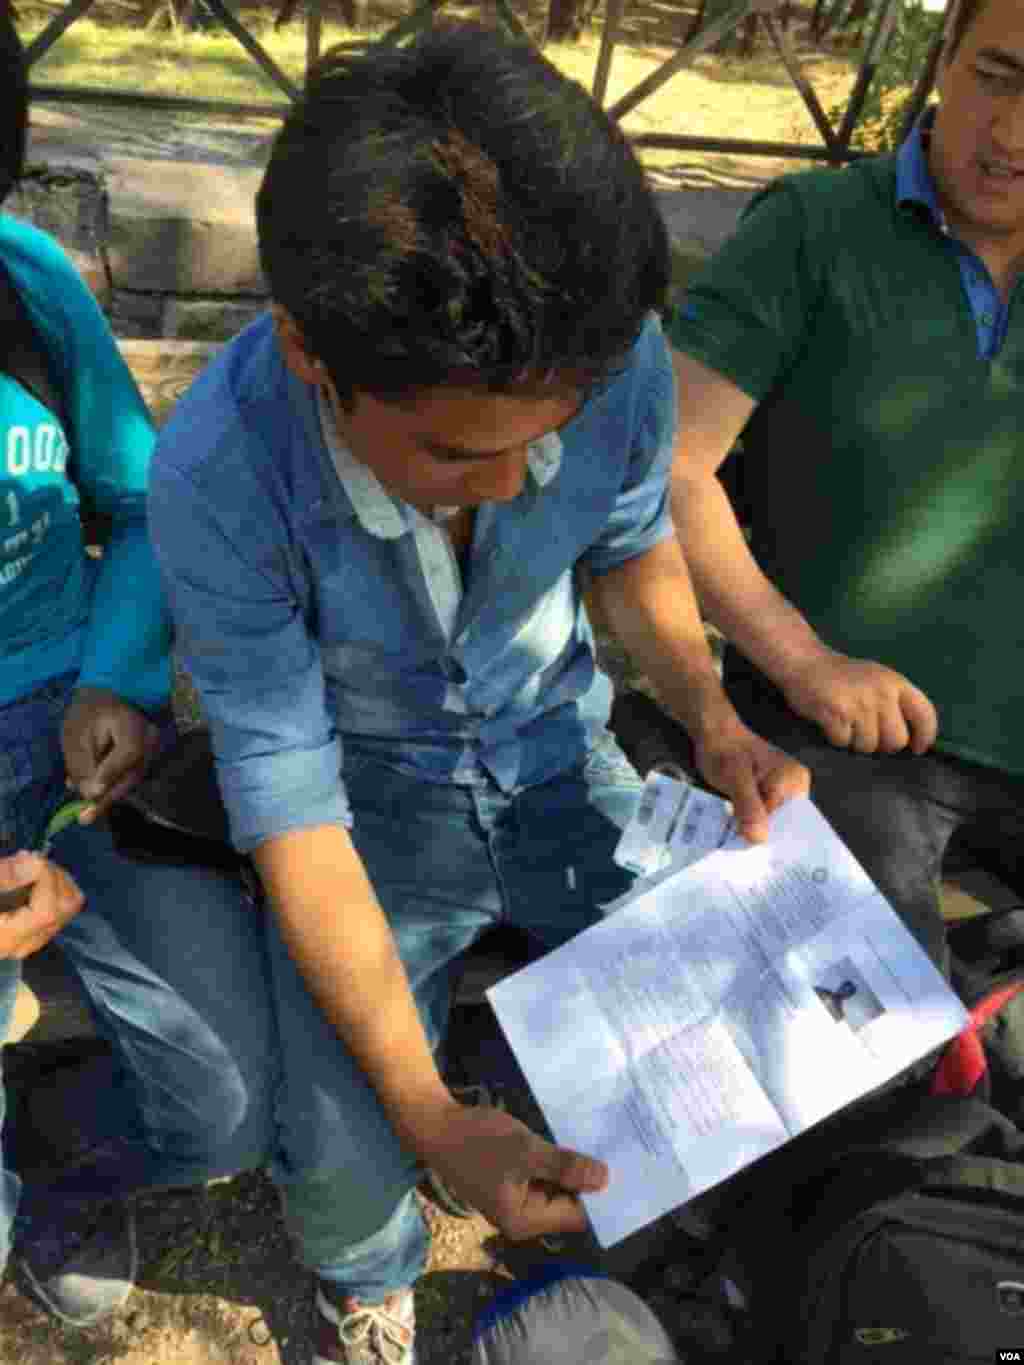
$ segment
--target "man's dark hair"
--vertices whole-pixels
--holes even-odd
[[[944,49],[944,60],[948,63],[953,59],[965,35],[983,8],[987,0],[959,0],[954,13]]]
[[[23,174],[24,167],[28,108],[28,77],[22,44],[15,28],[11,0],[0,0],[0,106],[0,204]]]
[[[305,91],[278,133],[256,203],[261,262],[272,295],[297,321],[310,353],[323,363],[346,404],[357,389],[394,402],[441,385],[521,393],[586,388],[601,383],[623,362],[649,311],[661,305],[670,278],[666,230],[639,163],[623,135],[580,86],[568,80],[527,43],[508,41],[475,25],[429,31],[403,49],[379,45],[358,56],[335,47],[312,69]]]

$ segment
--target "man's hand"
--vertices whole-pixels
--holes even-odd
[[[811,780],[809,770],[794,758],[751,731],[734,712],[728,718],[720,720],[714,727],[704,729],[694,740],[695,759],[700,772],[706,781],[732,803],[738,832],[751,843],[759,843],[767,840],[769,816],[788,799],[809,794]]]
[[[57,865],[34,853],[20,853],[12,857],[0,858],[0,892],[10,892],[31,883],[31,891],[27,906],[0,914],[0,960],[23,960],[46,945],[85,905],[83,894],[67,873]]]
[[[111,691],[86,687],[77,688],[65,714],[62,731],[62,741],[69,786],[73,786],[93,804],[79,817],[80,823],[87,824],[102,816],[111,805],[129,792],[143,777],[159,748],[159,730],[143,713]]]
[[[417,1144],[421,1158],[434,1169],[452,1191],[482,1214],[512,1242],[543,1236],[584,1232],[588,1226],[585,1211],[577,1197],[579,1192],[596,1193],[607,1185],[608,1173],[605,1164],[547,1142],[509,1114],[492,1107],[458,1105],[447,1111],[437,1137]]]
[[[882,664],[827,650],[775,680],[793,711],[821,727],[831,744],[865,754],[898,752],[908,747],[916,754],[922,754],[934,743],[938,727],[937,712],[928,697],[904,676]]]

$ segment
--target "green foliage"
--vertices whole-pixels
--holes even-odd
[[[941,28],[943,15],[926,11],[921,0],[902,0],[900,11],[887,49],[877,70],[852,139],[853,147],[880,152],[893,150],[897,147],[907,102],[926,63],[934,40]],[[835,125],[841,120],[844,108],[830,110],[829,116]],[[864,25],[866,39],[870,35],[872,24]]]

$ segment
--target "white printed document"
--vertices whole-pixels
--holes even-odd
[[[753,847],[734,834],[701,859],[642,882],[608,909],[607,918],[486,992],[557,1142],[606,1161],[611,1179],[603,1192],[582,1198],[599,1243],[606,1248],[692,1198],[884,1082],[962,1030],[968,1014],[920,946],[808,798],[790,800],[772,816],[768,843]]]

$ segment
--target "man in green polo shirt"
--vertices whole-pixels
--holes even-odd
[[[669,331],[676,353],[681,426],[673,477],[673,513],[702,607],[732,642],[726,674],[729,697],[744,722],[811,768],[812,796],[937,963],[945,959],[937,895],[940,861],[953,830],[968,825],[1011,884],[1024,885],[1024,706],[1020,705],[1024,664],[1024,321],[1017,275],[1024,256],[1024,5],[1018,0],[964,0],[950,25],[939,77],[940,104],[924,115],[899,153],[782,178],[753,201],[734,236],[690,287]],[[753,529],[749,550],[716,472],[741,431],[744,435],[743,490]]]

